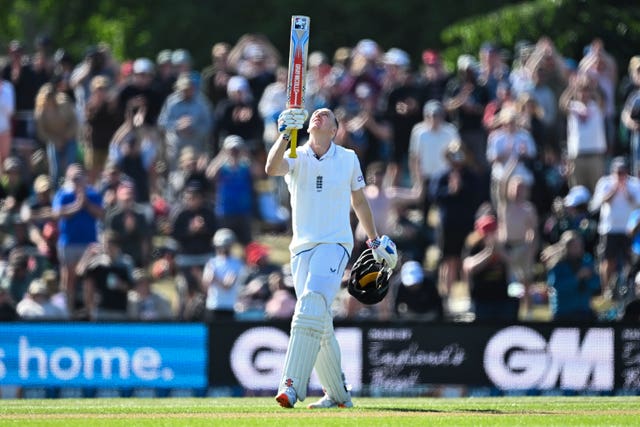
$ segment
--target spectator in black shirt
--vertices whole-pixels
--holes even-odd
[[[471,297],[475,307],[475,321],[501,321],[506,322],[517,321],[519,303],[517,299],[508,296],[508,271],[509,261],[503,248],[497,238],[497,219],[491,215],[482,215],[475,221],[475,242],[470,244],[469,253],[463,260],[463,268],[468,277]]]
[[[398,317],[404,319],[418,319],[426,321],[442,320],[443,316],[443,309],[442,300],[438,292],[435,279],[431,276],[426,274],[421,264],[416,261],[411,260],[404,263],[400,272],[400,282],[398,286],[395,302],[395,312]]]

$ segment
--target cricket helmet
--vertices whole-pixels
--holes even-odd
[[[365,249],[358,258],[352,267],[348,285],[348,292],[355,298],[363,304],[372,305],[382,301],[386,295],[389,289],[389,280],[393,270],[381,264],[376,262],[371,249]]]

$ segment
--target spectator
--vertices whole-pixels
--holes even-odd
[[[201,90],[212,105],[216,105],[221,101],[227,97],[227,84],[229,79],[233,74],[228,59],[231,47],[227,42],[217,42],[212,46],[211,53],[212,63],[201,71]]]
[[[268,85],[265,89],[262,96],[259,100],[258,105],[258,110],[264,123],[263,141],[269,145],[278,138],[279,134],[277,123],[278,117],[287,103],[287,86],[288,72],[286,67],[279,67],[276,71],[276,81]],[[308,91],[305,95],[307,97]]]
[[[11,140],[12,134],[12,119],[15,109],[15,93],[13,85],[10,81],[0,78],[0,165],[11,153],[11,148],[12,144]]]
[[[47,157],[49,168],[49,173],[55,188],[59,186],[65,170],[72,164],[78,162],[78,147],[77,140],[78,122],[73,103],[65,94],[56,92],[52,84],[48,83],[41,87],[37,94],[35,110],[35,117],[39,138],[47,144]]]
[[[55,194],[52,205],[53,214],[59,219],[58,224],[59,234],[57,248],[60,267],[61,288],[67,293],[68,312],[73,315],[76,301],[76,265],[89,245],[97,241],[97,229],[98,221],[102,219],[104,215],[101,195],[86,183],[86,177],[80,165],[72,164],[66,169],[66,181]]]
[[[93,185],[97,184],[98,179],[105,166],[108,156],[108,152],[109,144],[118,127],[119,117],[115,104],[108,93],[111,83],[107,77],[100,75],[93,78],[90,86],[91,92],[87,102],[85,111],[86,123],[84,131],[84,159],[88,174],[89,182]]]
[[[8,290],[0,284],[0,322],[12,321],[20,319],[16,311],[15,305]]]
[[[435,321],[443,319],[444,312],[441,298],[438,292],[436,280],[432,277],[426,274],[421,264],[416,261],[410,260],[403,263],[400,273],[400,280],[397,286],[397,291],[394,304],[396,316],[400,319],[411,319],[425,321]]]
[[[13,40],[9,43],[8,50],[8,60],[2,71],[2,79],[11,83],[13,87],[15,96],[15,105],[13,137],[19,139],[36,139],[35,129],[33,125],[33,118],[36,96],[42,83],[37,77],[30,62],[26,60],[23,44],[17,40]]]
[[[166,159],[169,173],[177,168],[177,158],[183,147],[192,147],[197,155],[209,153],[209,141],[212,122],[211,107],[202,94],[196,90],[196,81],[190,73],[181,73],[178,78],[175,85],[175,90],[166,100],[158,118],[158,125],[165,135],[167,145],[166,150]]]
[[[215,198],[215,212],[217,224],[221,227],[225,227],[231,229],[242,245],[247,245],[252,239],[252,223],[255,208],[254,179],[252,175],[251,162],[247,154],[245,144],[241,137],[234,135],[229,135],[225,139],[222,149],[209,165],[206,172],[207,176],[214,184],[216,189]]]
[[[550,306],[554,321],[577,321],[586,322],[595,320],[595,316],[590,304],[593,297],[599,294],[601,289],[599,279],[595,269],[595,263],[593,257],[589,254],[584,252],[581,236],[578,232],[571,230],[563,233],[559,242],[545,249],[541,258],[545,262],[547,270],[547,283],[550,289]]]
[[[122,172],[130,178],[134,184],[136,202],[140,204],[150,212],[150,204],[151,194],[156,192],[156,182],[155,165],[157,153],[157,148],[160,144],[161,140],[160,136],[154,127],[144,122],[147,112],[147,107],[143,98],[132,98],[127,107],[126,120],[115,133],[109,147],[109,159],[114,161]]]
[[[150,254],[151,236],[152,232],[150,222],[140,208],[136,205],[134,189],[132,183],[128,182],[123,182],[118,188],[116,197],[117,201],[114,209],[107,212],[105,220],[105,228],[116,233],[120,238],[122,252],[131,257],[135,266],[139,268],[146,266],[149,262]]]
[[[438,52],[431,49],[425,49],[422,54],[422,58],[423,66],[420,83],[422,93],[422,99],[428,102],[431,100],[443,101],[447,86],[451,76],[446,70]]]
[[[485,106],[483,117],[483,124],[488,133],[501,125],[499,115],[502,110],[508,108],[517,109],[517,104],[515,99],[513,96],[510,84],[506,81],[503,80],[498,82],[496,88],[496,97]]]
[[[58,231],[57,222],[52,210],[52,203],[53,199],[50,178],[44,174],[37,177],[34,182],[33,189],[34,194],[32,199],[24,205],[21,215],[29,225],[29,232],[30,240],[34,242],[38,248],[41,255],[45,256],[51,265],[58,265],[56,245]]]
[[[9,253],[8,261],[5,272],[0,280],[0,287],[6,289],[9,293],[10,298],[14,304],[22,300],[27,293],[28,288],[32,280],[36,278],[37,273],[34,269],[28,253],[26,249],[22,247],[15,247]]]
[[[265,314],[266,318],[276,320],[288,320],[292,318],[296,303],[296,299],[292,287],[288,285],[282,271],[273,271],[268,278],[268,285],[271,296],[266,303],[265,308]]]
[[[439,284],[440,293],[445,299],[450,296],[451,289],[461,270],[461,256],[465,240],[473,229],[474,217],[477,207],[482,201],[480,197],[481,192],[476,174],[469,168],[466,155],[463,148],[459,142],[454,142],[449,144],[444,154],[448,164],[448,169],[435,178],[431,188],[433,198],[439,212],[438,233],[438,240],[441,258],[439,269]]]
[[[171,62],[173,70],[174,75],[178,76],[183,73],[190,74],[194,76],[197,75],[192,73],[192,67],[193,63],[191,54],[186,50],[181,48],[174,50],[171,54]]]
[[[627,223],[631,212],[640,205],[640,179],[628,175],[628,167],[624,158],[617,157],[612,160],[610,168],[611,173],[602,177],[598,180],[594,194],[590,204],[590,210],[599,212],[599,222],[598,226],[599,242],[598,250],[600,263],[599,270],[603,294],[608,300],[612,297],[613,290],[611,280],[616,272],[620,270],[629,263],[629,256],[630,242],[626,232]]]
[[[265,318],[265,307],[272,294],[270,287],[274,280],[285,280],[281,267],[272,261],[269,254],[269,249],[261,243],[255,241],[248,244],[245,249],[245,257],[248,272],[245,285],[241,290],[235,307],[236,315],[243,319],[258,317],[260,319]],[[277,278],[273,275],[276,273]]]
[[[16,310],[20,318],[32,320],[60,320],[68,318],[68,313],[52,303],[50,297],[47,287],[44,281],[40,279],[34,279],[29,286],[27,295],[17,304]]]
[[[264,123],[258,110],[256,101],[246,78],[241,76],[234,76],[229,79],[227,86],[227,99],[222,101],[216,106],[215,111],[214,143],[216,152],[220,150],[226,137],[230,135],[236,135],[242,137],[252,153],[264,152],[264,144],[262,140],[264,129]]]
[[[468,249],[469,253],[463,260],[463,269],[468,278],[469,282],[471,299],[475,307],[475,321],[489,321],[512,322],[516,321],[518,317],[518,304],[516,300],[508,295],[508,272],[509,260],[497,237],[497,223],[496,218],[490,215],[482,215],[475,221],[475,232]]]
[[[0,210],[1,213],[11,214],[18,213],[21,209],[23,204],[28,198],[31,192],[29,181],[22,174],[23,165],[19,158],[12,156],[5,159],[3,163],[3,173],[0,174],[0,199],[2,203]]]
[[[514,108],[502,109],[499,116],[500,126],[490,133],[487,146],[486,159],[491,163],[491,197],[495,206],[498,202],[500,183],[504,180],[507,166],[512,162],[514,168],[511,173],[515,176],[519,176],[527,186],[531,187],[534,183],[534,178],[531,169],[527,166],[537,155],[535,144],[529,132],[518,126],[518,115]]]
[[[133,280],[131,276],[133,267],[131,259],[120,251],[120,237],[112,232],[105,232],[102,237],[102,243],[95,243],[88,246],[77,266],[77,276],[82,279],[83,289],[84,307],[87,313],[88,320],[127,320],[128,291],[134,287]]]
[[[178,204],[183,191],[187,183],[192,182],[197,182],[203,190],[203,193],[207,199],[211,190],[209,180],[207,179],[205,171],[206,167],[206,156],[202,155],[198,156],[195,150],[191,147],[187,146],[181,150],[178,162],[178,169],[169,173],[165,194],[166,201],[171,205]]]
[[[605,157],[609,148],[606,137],[604,115],[602,99],[598,93],[596,85],[585,75],[579,75],[560,97],[560,107],[567,115],[567,154],[570,161],[570,182],[571,186],[584,185],[592,192],[595,188],[597,180],[604,175],[605,167]]]
[[[183,199],[172,219],[172,236],[177,242],[179,247],[176,261],[179,267],[203,266],[211,255],[211,240],[217,227],[214,213],[205,203],[202,187],[197,181],[189,181],[183,193]]]
[[[377,98],[378,94],[373,86],[368,83],[359,83],[354,91],[354,98],[355,102],[351,110],[345,115],[346,109],[338,118],[340,125],[335,140],[338,145],[342,145],[355,151],[364,170],[373,162],[382,161],[387,162],[391,153],[391,147],[392,129],[387,119],[377,108]]]
[[[484,42],[480,48],[479,55],[479,64],[478,77],[487,91],[490,101],[496,99],[498,85],[502,82],[508,83],[509,73],[509,68],[503,60],[499,47],[495,44],[491,42]]]
[[[409,231],[407,225],[403,223],[403,207],[418,204],[423,196],[423,189],[419,181],[412,189],[390,185],[391,178],[388,174],[388,168],[381,162],[373,162],[366,170],[367,184],[363,190],[365,196],[372,210],[375,224],[379,234],[391,236],[396,244],[400,252],[411,247],[415,247],[416,240],[422,244],[426,243],[423,235]],[[366,248],[367,235],[362,224],[358,223],[355,230],[355,249],[354,254],[359,253]]]
[[[576,186],[571,188],[568,194],[560,201],[561,205],[558,213],[551,216],[545,224],[545,229],[548,234],[549,243],[557,243],[564,232],[572,230],[578,232],[582,238],[585,253],[595,256],[595,251],[598,238],[597,230],[598,222],[592,216],[588,209],[589,202],[591,198],[591,194],[587,188],[583,186]]]
[[[623,109],[621,113],[621,122],[623,129],[628,132],[629,145],[632,163],[631,171],[633,176],[640,176],[640,56],[636,56],[630,61],[629,68],[629,73],[635,83],[634,87],[626,98]]]
[[[427,191],[431,185],[431,181],[445,172],[448,168],[447,160],[443,154],[448,146],[455,142],[460,142],[460,137],[457,128],[453,125],[445,121],[445,111],[442,103],[436,100],[426,102],[423,108],[423,114],[424,120],[413,127],[410,137],[409,148],[409,158],[414,185],[420,181]],[[426,223],[431,205],[431,195],[427,194],[424,198],[424,205],[423,210]]]
[[[172,54],[171,50],[165,49],[159,52],[156,59],[156,72],[153,79],[152,86],[154,90],[158,93],[160,102],[164,103],[169,95],[172,93],[176,78],[171,61]]]
[[[152,290],[151,283],[151,278],[145,269],[141,268],[137,268],[133,270],[132,277],[135,287],[128,292],[128,297],[127,308],[128,318],[132,320],[152,321],[163,320],[170,320],[174,318],[170,302],[160,294]]]
[[[241,287],[244,282],[247,271],[245,263],[240,259],[231,254],[232,245],[236,242],[236,237],[232,230],[225,228],[221,228],[216,231],[212,242],[215,249],[215,255],[206,262],[202,277],[203,291],[207,294],[206,305],[206,321],[233,319],[235,314],[235,307]]]
[[[409,175],[409,165],[407,161],[409,152],[410,139],[413,127],[423,119],[422,104],[422,94],[411,73],[409,55],[403,50],[396,48],[390,48],[383,57],[383,61],[385,72],[383,83],[383,91],[380,103],[386,106],[384,112],[391,129],[391,152],[388,160],[392,163],[392,182],[397,185],[402,184]]]
[[[111,82],[116,81],[116,69],[111,61],[110,53],[105,46],[91,46],[86,49],[84,58],[73,70],[70,76],[69,83],[74,92],[75,103],[77,108],[78,116],[81,123],[85,121],[84,114],[89,96],[90,92],[90,84],[95,76],[102,75],[110,79]]]
[[[103,171],[101,179],[96,188],[98,192],[103,198],[103,205],[105,212],[107,212],[115,207],[116,203],[116,195],[118,186],[123,182],[129,179],[121,171],[118,165],[113,160],[107,160]]]
[[[478,80],[476,59],[469,55],[461,55],[457,61],[458,74],[449,81],[443,102],[445,109],[460,132],[461,139],[471,156],[470,163],[482,169],[486,169],[487,164],[486,160],[487,136],[482,123],[482,119],[485,107],[489,100],[488,91]]]
[[[117,102],[120,115],[120,123],[126,119],[128,103],[135,98],[142,98],[146,107],[146,113],[144,117],[144,123],[148,125],[155,125],[161,108],[163,104],[163,100],[161,100],[161,96],[155,89],[152,84],[155,70],[153,62],[149,59],[144,57],[136,59],[133,63],[132,72],[133,72],[131,82],[123,86],[120,90],[117,96]]]
[[[531,290],[534,261],[537,254],[539,245],[538,238],[538,231],[539,227],[537,213],[535,207],[528,198],[529,189],[520,176],[511,175],[515,161],[511,160],[511,165],[507,164],[507,169],[501,183],[501,189],[497,207],[498,235],[509,261],[509,276],[511,280],[516,280],[524,285],[525,293],[522,301],[526,315],[530,314],[530,302],[529,295]]]

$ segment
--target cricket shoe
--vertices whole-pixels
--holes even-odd
[[[288,387],[283,390],[276,396],[276,400],[280,405],[281,407],[286,408],[293,408],[297,400],[296,392],[292,387]]]
[[[309,404],[307,407],[310,409],[333,408],[352,408],[353,404],[349,395],[348,400],[342,403],[338,403],[332,400],[326,393],[321,399],[314,403]]]

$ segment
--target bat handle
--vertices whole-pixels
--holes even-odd
[[[290,133],[290,149],[289,158],[297,158],[297,151],[296,153],[297,147],[297,139],[298,131],[297,129],[293,129]]]

